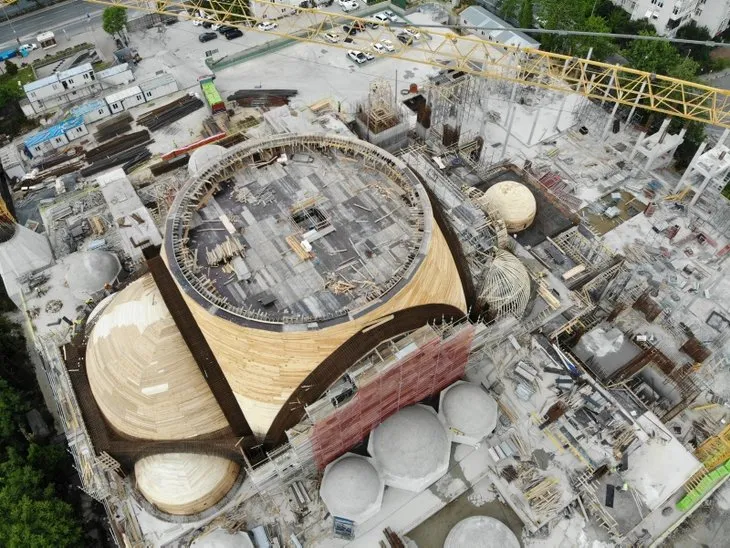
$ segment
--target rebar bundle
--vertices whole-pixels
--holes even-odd
[[[138,124],[142,125],[153,131],[171,124],[180,119],[197,110],[203,106],[203,101],[193,96],[188,95],[146,113],[137,119]]]

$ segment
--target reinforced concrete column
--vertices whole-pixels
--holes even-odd
[[[516,108],[514,101],[516,95],[517,85],[516,81],[513,85],[510,97],[510,109],[508,113],[508,117],[509,119],[507,127],[507,131],[501,152],[500,159],[504,158],[506,153],[508,142],[511,136],[511,130],[514,119]]]
[[[695,205],[701,195],[705,190],[709,183],[712,178],[712,174],[708,174],[704,179],[700,187],[696,190],[694,195],[689,205]]]
[[[609,132],[612,123],[614,119],[616,113],[619,106],[619,102],[615,103],[610,115],[605,125],[602,135],[601,139],[605,141]]]
[[[686,183],[686,181],[693,170],[697,162],[704,151],[707,145],[707,141],[703,141],[697,150],[690,163],[683,173],[679,181],[673,190],[676,194]]]

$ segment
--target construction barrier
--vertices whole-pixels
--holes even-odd
[[[719,467],[705,476],[694,489],[687,493],[676,505],[677,509],[683,512],[688,510],[704,497],[709,491],[717,485],[721,480],[730,475],[730,458],[725,464]]]

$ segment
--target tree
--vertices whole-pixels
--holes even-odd
[[[18,72],[18,66],[14,63],[8,59],[8,60],[5,61],[5,71],[8,75],[13,76],[17,74]]]
[[[525,28],[532,28],[533,22],[533,5],[532,0],[523,0],[520,11],[519,16],[519,23],[520,27]]]
[[[3,446],[7,445],[7,440],[17,434],[18,418],[28,410],[28,406],[19,392],[9,385],[7,381],[0,377],[0,438]]]
[[[499,15],[504,18],[514,19],[518,15],[518,11],[520,7],[520,0],[502,0],[499,5]]]
[[[611,54],[617,50],[617,46],[610,37],[592,36],[578,36],[573,38],[573,45],[571,53],[579,57],[586,57],[590,49],[592,49],[592,59],[603,61]],[[603,17],[597,16],[590,16],[581,24],[581,30],[588,32],[603,33],[610,33],[611,30],[607,22]]]
[[[122,37],[121,32],[126,24],[127,22],[127,9],[123,7],[114,6],[112,7],[108,7],[103,11],[102,18],[102,27],[104,31],[113,36]]]
[[[710,47],[694,44],[688,44],[678,43],[676,46],[680,55],[691,58],[699,64],[699,72],[710,72],[712,63],[710,56],[712,50]],[[712,38],[707,28],[698,26],[694,20],[677,30],[676,37],[678,38],[703,41],[710,41]]]
[[[676,49],[671,42],[664,40],[634,40],[626,52],[627,57],[631,62],[632,68],[652,73],[667,75],[671,69],[681,61],[680,57]],[[639,34],[647,36],[657,36],[655,31],[643,31]]]

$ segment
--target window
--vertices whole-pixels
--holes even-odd
[[[98,112],[98,114],[102,115],[104,112],[104,110],[103,109],[99,109]]]
[[[73,79],[69,79],[68,82],[69,83],[73,84],[74,82],[74,80]]]
[[[84,74],[83,77],[84,79],[88,79],[89,77],[89,75],[88,74]]]
[[[152,94],[149,90],[147,93],[148,98],[149,96],[150,98]]]
[[[143,98],[143,96],[139,94],[137,96],[136,94],[136,99],[138,100],[142,100]]]
[[[703,11],[701,8],[699,8],[695,10],[695,16],[701,16]]]
[[[678,7],[674,7],[673,10],[672,14],[677,15],[679,13],[679,9]]]
[[[36,97],[36,93],[34,92],[30,92],[29,95],[31,97]]]

